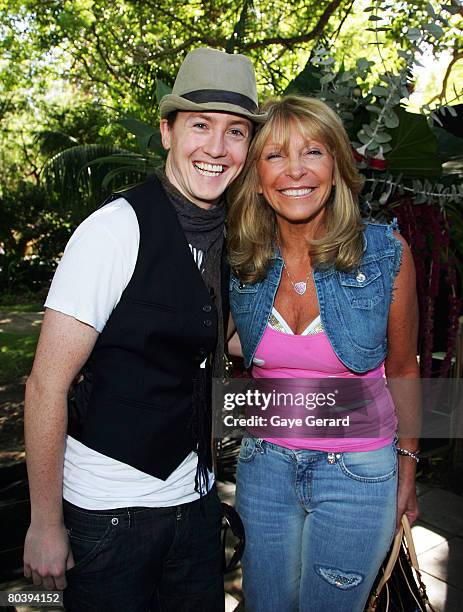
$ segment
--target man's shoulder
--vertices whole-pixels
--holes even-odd
[[[76,238],[84,234],[88,236],[92,234],[99,235],[109,235],[118,242],[125,237],[139,234],[138,221],[135,212],[129,202],[124,197],[119,197],[109,203],[105,204],[95,211],[80,224],[75,233]]]

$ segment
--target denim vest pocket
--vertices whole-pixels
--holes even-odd
[[[244,284],[234,277],[232,277],[230,283],[230,302],[233,313],[248,313],[252,311],[255,304],[258,291],[258,287],[257,284]]]
[[[345,294],[352,308],[370,310],[384,298],[384,290],[381,270],[378,263],[374,262],[362,264],[355,272],[338,272],[340,283]]]

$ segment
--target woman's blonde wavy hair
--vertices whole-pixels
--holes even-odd
[[[270,137],[274,143],[279,143],[283,151],[287,150],[290,136],[290,129],[293,124],[308,138],[318,141],[326,146],[334,161],[334,187],[325,208],[324,225],[326,232],[321,238],[309,242],[312,265],[319,268],[332,265],[341,270],[351,270],[359,264],[363,251],[362,226],[358,204],[358,195],[363,185],[363,181],[356,168],[349,139],[338,115],[324,103],[314,98],[292,95],[276,101],[270,101],[263,107],[268,113],[268,119],[257,133],[252,141],[243,173],[230,190],[229,197],[228,234],[229,256],[231,267],[241,280],[252,283],[264,278],[275,249],[277,238],[277,226],[275,212],[258,191],[259,183],[257,164],[265,144]]]

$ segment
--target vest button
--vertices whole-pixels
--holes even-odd
[[[212,308],[212,306],[207,304],[205,305],[203,305],[202,310],[205,312],[211,312]]]
[[[203,321],[204,326],[207,327],[211,327],[212,325],[212,321],[207,319]]]

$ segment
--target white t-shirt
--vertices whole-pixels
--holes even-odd
[[[130,280],[137,260],[140,236],[138,221],[134,210],[125,199],[119,198],[97,210],[80,225],[70,239],[55,274],[45,303],[45,307],[61,312],[90,325],[101,332]],[[133,506],[156,507],[174,506],[196,500],[200,495],[193,490],[197,464],[197,453],[191,452],[165,481],[158,479],[124,463],[97,452],[68,435],[66,439],[63,478],[63,495],[66,500],[82,508],[98,510]],[[201,267],[203,252],[191,249],[196,262]],[[209,482],[213,483],[213,475],[209,474]]]

